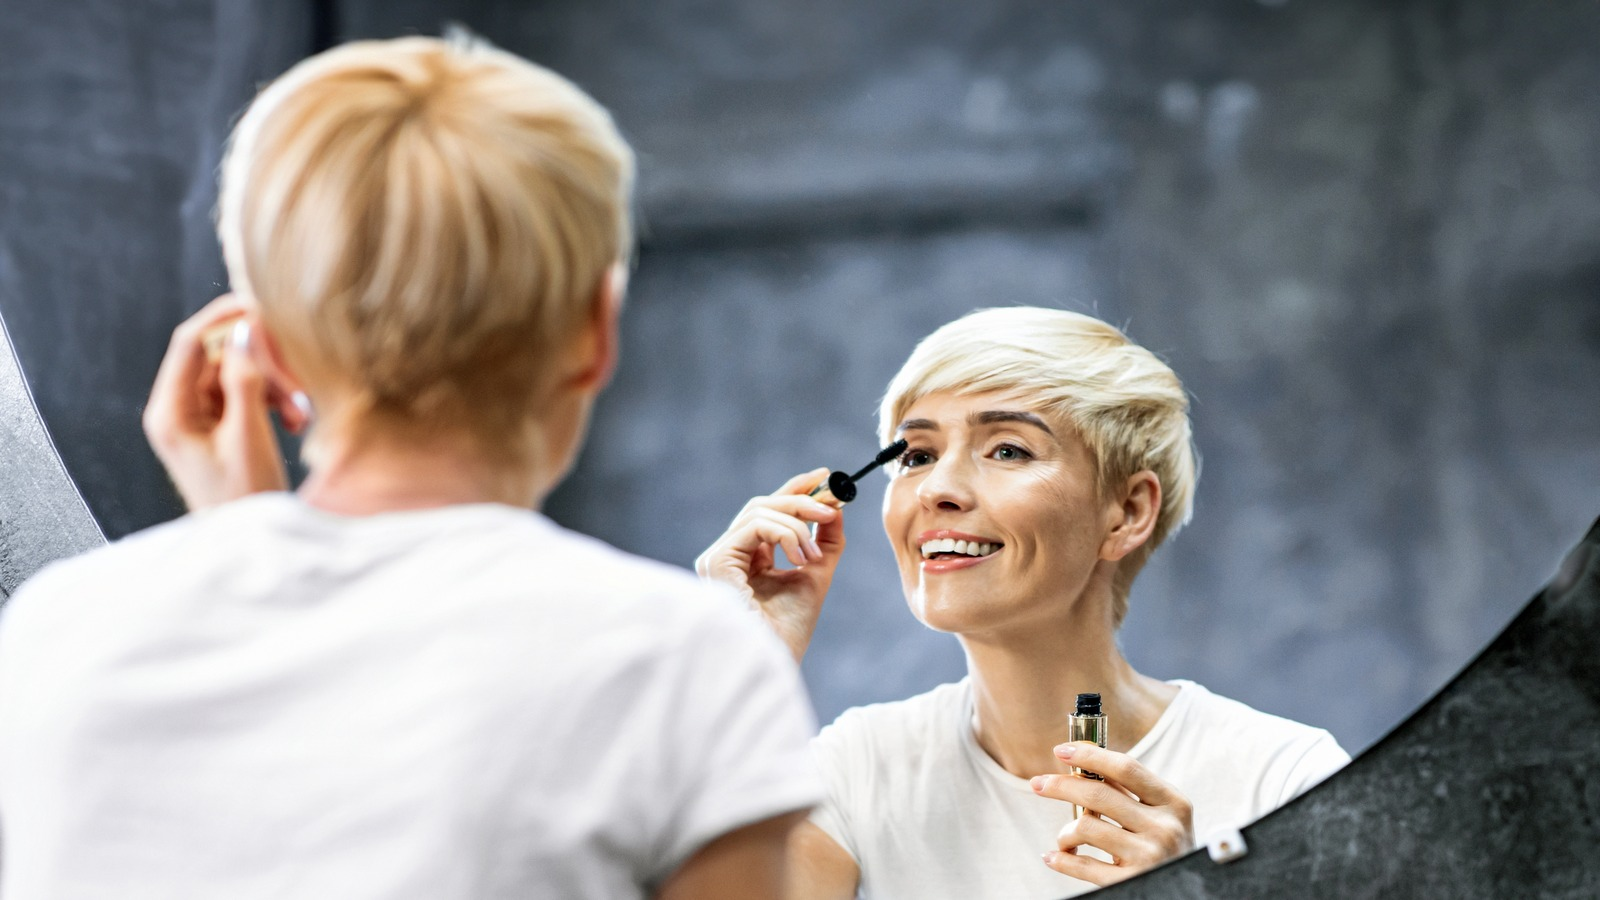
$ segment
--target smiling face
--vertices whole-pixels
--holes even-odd
[[[897,432],[910,443],[884,499],[884,525],[896,555],[908,604],[920,621],[937,630],[968,634],[1026,628],[1083,626],[1102,620],[1109,626],[1109,582],[1116,562],[1107,555],[1107,536],[1122,516],[1120,502],[1099,497],[1093,455],[1068,424],[1050,420],[1013,393],[957,394],[938,391],[909,405]]]

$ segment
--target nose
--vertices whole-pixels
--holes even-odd
[[[971,462],[964,453],[948,453],[929,465],[930,470],[923,475],[918,484],[918,498],[925,509],[949,511],[968,511],[976,506],[976,498],[973,488],[973,475]]]

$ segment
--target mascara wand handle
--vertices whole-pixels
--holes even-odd
[[[847,473],[840,471],[833,471],[829,475],[827,480],[810,491],[808,496],[817,497],[825,492],[830,493],[835,500],[842,504],[851,502],[856,497],[858,492],[854,479]]]

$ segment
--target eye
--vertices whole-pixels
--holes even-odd
[[[928,464],[933,460],[932,454],[923,448],[909,448],[898,459],[898,464],[903,468],[913,468]]]
[[[996,447],[991,453],[994,458],[1001,461],[1021,461],[1033,458],[1033,454],[1016,444],[1006,443]]]

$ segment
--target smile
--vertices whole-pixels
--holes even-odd
[[[921,554],[924,560],[964,558],[980,558],[989,556],[1001,549],[1003,544],[996,542],[984,542],[949,539],[926,540],[920,547]]]

